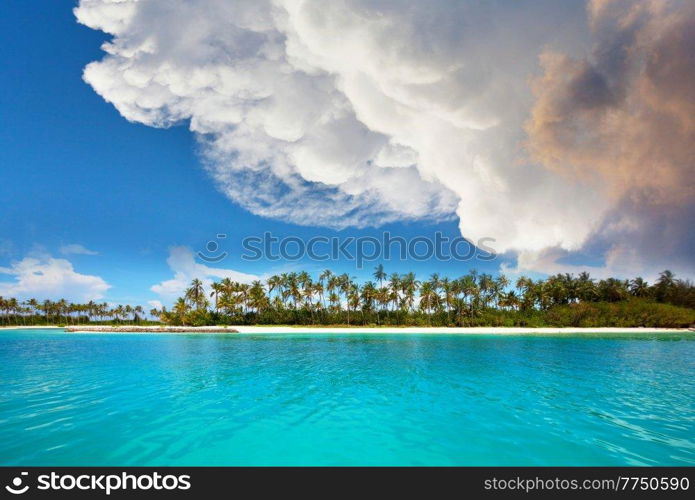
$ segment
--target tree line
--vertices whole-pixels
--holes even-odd
[[[49,300],[38,301],[34,298],[22,301],[15,298],[4,298],[0,295],[0,325],[70,325],[75,325],[91,323],[113,323],[117,324],[132,323],[140,323],[144,321],[145,313],[143,306],[120,305],[110,306],[106,303],[98,303],[91,301],[84,303],[73,303],[63,299],[55,301]]]
[[[165,324],[187,326],[253,324],[435,326],[602,326],[687,327],[695,324],[695,287],[690,281],[677,279],[671,271],[663,271],[652,285],[641,278],[626,280],[612,278],[593,280],[587,272],[578,275],[558,274],[541,280],[522,276],[513,282],[503,274],[495,276],[473,270],[455,280],[435,273],[422,281],[413,273],[386,273],[382,264],[374,268],[373,279],[360,284],[348,274],[335,274],[328,268],[315,277],[306,272],[284,273],[250,283],[239,283],[228,278],[212,283],[208,291],[201,280],[195,279],[171,308],[151,309],[149,314]],[[111,306],[106,303],[72,303],[63,299],[56,301],[31,299],[0,298],[0,325],[14,325],[147,324],[143,306],[119,305]]]
[[[207,292],[201,280],[195,279],[170,310],[151,310],[152,314],[171,325],[256,324],[443,326],[688,326],[695,323],[695,287],[689,281],[677,279],[671,271],[663,271],[655,283],[650,284],[641,278],[622,280],[614,278],[593,280],[587,272],[578,275],[558,274],[542,280],[521,276],[512,283],[503,273],[497,276],[473,271],[455,280],[435,273],[427,279],[419,280],[414,273],[386,273],[382,264],[374,268],[373,279],[360,284],[347,274],[336,274],[327,268],[315,278],[306,272],[293,272],[270,276],[267,280],[242,283],[227,278],[213,284]]]

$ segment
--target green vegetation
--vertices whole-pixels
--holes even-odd
[[[51,325],[61,326],[87,324],[151,324],[155,322],[143,320],[145,313],[141,306],[119,305],[111,308],[107,303],[98,304],[92,301],[84,304],[66,302],[65,298],[58,301],[45,300],[41,302],[33,298],[25,301],[20,301],[14,298],[4,298],[0,296],[0,326],[12,326]]]
[[[414,273],[387,275],[381,265],[374,269],[374,280],[359,285],[347,274],[337,275],[326,269],[315,280],[306,272],[275,275],[266,280],[245,284],[226,279],[212,285],[210,295],[206,294],[202,282],[196,279],[171,310],[154,310],[150,312],[167,324],[196,326],[209,325],[260,324],[410,326],[483,326],[662,327],[687,327],[695,324],[695,288],[690,282],[676,279],[671,271],[664,271],[655,284],[650,285],[640,278],[632,280],[605,279],[597,282],[584,272],[577,277],[568,274],[552,276],[544,281],[521,277],[513,284],[503,275],[495,277],[473,271],[456,280],[434,274],[428,280],[418,281]]]
[[[306,272],[275,275],[262,282],[240,283],[227,279],[212,284],[210,293],[206,292],[202,282],[196,279],[170,310],[152,309],[149,314],[170,325],[196,326],[213,325],[329,325],[409,326],[646,327],[688,327],[695,324],[695,287],[688,281],[676,279],[671,271],[664,271],[652,286],[640,278],[629,280],[608,279],[595,281],[585,272],[576,277],[566,274],[539,280],[521,277],[513,284],[503,275],[495,277],[473,271],[456,280],[434,274],[428,280],[418,281],[414,273],[387,275],[381,265],[374,269],[374,280],[359,285],[347,274],[337,275],[326,269],[315,280]],[[153,324],[145,319],[142,306],[109,306],[105,303],[73,304],[66,301],[4,299],[0,296],[0,325]]]

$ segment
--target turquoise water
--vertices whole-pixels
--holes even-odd
[[[592,336],[314,335],[237,336],[233,335],[77,334],[37,331],[0,331],[0,465],[348,465],[653,465],[695,464],[695,334],[622,336],[615,338]]]

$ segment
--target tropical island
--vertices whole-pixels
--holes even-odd
[[[690,281],[678,279],[669,270],[662,272],[653,285],[638,277],[631,280],[612,278],[593,280],[587,272],[579,275],[560,274],[537,280],[522,276],[513,282],[501,273],[498,277],[474,271],[455,279],[434,274],[424,280],[418,280],[414,273],[388,275],[380,264],[374,270],[373,279],[360,284],[347,274],[336,274],[327,269],[314,278],[307,272],[293,272],[270,276],[263,282],[242,283],[226,279],[211,284],[208,291],[201,280],[195,279],[171,308],[151,309],[147,320],[143,306],[97,304],[92,301],[85,304],[33,299],[22,301],[0,297],[0,326],[54,325],[63,326],[107,325],[119,327],[134,326],[133,331],[141,331],[144,326],[168,327],[174,332],[185,326],[224,332],[228,326],[257,325],[272,326],[287,325],[363,328],[368,327],[427,327],[616,328],[688,328],[695,324],[695,287]]]

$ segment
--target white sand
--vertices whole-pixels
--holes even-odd
[[[646,333],[686,333],[694,329],[638,328],[533,328],[511,327],[366,327],[317,327],[295,326],[263,326],[195,327],[160,327],[156,326],[140,327],[125,326],[121,327],[99,326],[73,326],[66,329],[72,332],[97,332],[110,333],[114,332],[133,333],[189,333],[193,332],[208,333],[259,334],[449,334],[482,335],[568,334],[579,333],[597,333],[608,334],[629,333],[633,334]]]
[[[53,326],[1,326],[0,330],[17,330],[26,329],[30,330],[41,329],[56,329],[61,328],[63,327]]]
[[[371,328],[367,327],[341,328],[317,328],[297,326],[283,327],[267,326],[233,326],[239,333],[246,334],[277,333],[331,333],[344,334],[348,333],[359,334],[371,333],[382,334],[491,334],[499,335],[510,334],[552,334],[585,333],[681,333],[691,331],[687,329],[630,328],[533,328],[511,327],[394,327]]]

